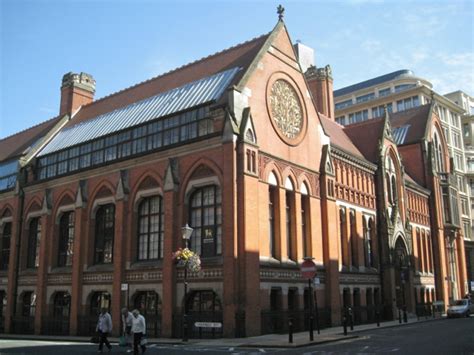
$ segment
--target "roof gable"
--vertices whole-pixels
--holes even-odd
[[[350,125],[344,127],[344,131],[354,144],[367,160],[374,162],[378,162],[379,143],[384,136],[385,120],[381,118],[377,118]]]
[[[76,124],[128,105],[176,88],[197,80],[237,67],[245,69],[233,78],[232,82],[228,85],[235,85],[242,77],[242,76],[267,39],[270,34],[266,34],[259,37],[188,64],[154,78],[100,99],[82,107],[70,125]]]
[[[427,104],[425,105],[416,107],[411,109],[390,114],[390,122],[392,126],[393,134],[396,141],[397,145],[406,145],[416,143],[424,139],[426,134],[427,126],[429,125],[431,113],[431,104]]]

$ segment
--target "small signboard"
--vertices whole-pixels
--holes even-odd
[[[315,277],[316,275],[317,267],[316,269],[316,264],[311,260],[307,259],[302,263],[300,268],[302,275],[302,277],[309,280]]]
[[[314,285],[320,285],[320,278],[316,277],[314,279]]]
[[[470,281],[471,289],[471,291],[474,291],[474,281]]]
[[[196,322],[194,323],[195,327],[202,328],[220,328],[222,327],[222,323],[218,322]]]
[[[121,291],[127,291],[128,289],[128,284],[126,283],[122,283],[121,286]]]

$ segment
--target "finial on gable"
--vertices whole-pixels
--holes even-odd
[[[277,8],[277,12],[279,19],[279,21],[282,21],[284,16],[284,11],[285,11],[284,7],[280,4]]]

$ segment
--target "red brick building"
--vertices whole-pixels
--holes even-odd
[[[376,311],[391,319],[404,306],[411,314],[435,300],[445,301],[465,293],[466,273],[455,185],[451,184],[445,139],[437,116],[428,105],[385,118],[343,127],[334,122],[331,68],[302,70],[282,19],[271,32],[103,98],[94,101],[95,80],[89,75],[68,73],[63,77],[59,117],[0,141],[0,226],[1,248],[0,295],[4,303],[1,316],[5,332],[91,334],[99,307],[110,307],[115,331],[119,332],[121,306],[139,307],[146,314],[149,336],[180,336],[183,306],[187,309],[191,336],[246,336],[284,330],[288,316],[295,317],[297,329],[305,329],[311,293],[298,268],[305,256],[315,259],[320,283],[314,287],[321,325],[340,324],[343,307],[352,306],[356,323],[375,321]],[[180,229],[187,223],[194,229],[189,246],[201,256],[202,271],[188,274],[188,294],[184,296],[184,271],[173,263],[172,253],[183,245]],[[195,328],[194,321],[222,322],[222,328]]]

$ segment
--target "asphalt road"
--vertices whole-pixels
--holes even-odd
[[[189,344],[183,345],[165,345],[151,344],[145,354],[230,354],[234,355],[241,354],[263,354],[267,353],[288,354],[377,354],[388,353],[411,354],[474,354],[474,317],[467,319],[453,319],[420,323],[391,328],[384,328],[357,333],[359,338],[331,343],[293,349],[252,349],[218,346],[212,347]],[[16,340],[0,340],[0,354],[38,354],[42,355],[77,354],[97,354],[97,345],[84,343]],[[126,349],[114,345],[111,353],[119,353],[126,354]]]

